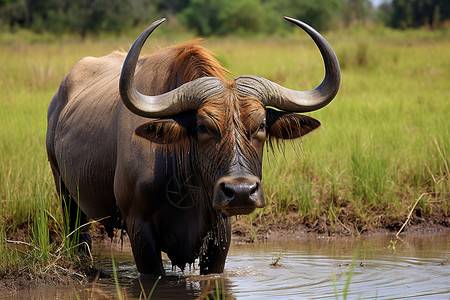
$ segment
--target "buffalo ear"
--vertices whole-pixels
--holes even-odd
[[[166,119],[162,120],[154,120],[141,125],[135,130],[135,134],[140,137],[144,138],[152,142],[160,144],[168,144],[179,143],[187,138],[187,132],[186,128],[174,120],[170,119]]]
[[[275,138],[282,139],[294,139],[303,136],[317,128],[321,126],[321,124],[318,120],[308,116],[292,113],[282,111],[278,111],[273,109],[267,108],[267,124],[270,136]]]

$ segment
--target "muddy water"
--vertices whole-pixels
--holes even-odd
[[[407,235],[397,240],[392,236],[375,236],[355,239],[349,238],[312,238],[295,243],[239,244],[233,243],[227,260],[225,273],[221,275],[200,276],[197,269],[173,270],[169,261],[165,259],[165,267],[168,275],[157,283],[152,299],[193,299],[210,294],[210,298],[223,288],[227,298],[248,299],[289,299],[342,298],[346,292],[349,299],[450,299],[450,233]],[[109,247],[96,247],[95,266],[104,272],[105,276],[93,284],[85,286],[72,286],[30,291],[9,295],[10,299],[32,298],[39,299],[105,299],[118,298],[118,292],[123,299],[139,298],[141,291],[140,281],[147,295],[155,284],[155,278],[139,277],[135,267],[130,249],[114,249],[115,264],[118,269],[119,293],[114,283]]]

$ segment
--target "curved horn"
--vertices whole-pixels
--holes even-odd
[[[338,60],[333,50],[327,41],[318,32],[308,25],[293,18],[285,17],[285,19],[297,25],[310,35],[318,47],[324,60],[325,70],[325,75],[324,79],[320,85],[314,89],[309,91],[297,91],[286,88],[264,78],[258,76],[248,75],[238,77],[235,79],[238,90],[243,93],[253,95],[257,97],[267,106],[272,106],[283,110],[295,112],[305,112],[317,110],[327,105],[336,95],[339,89],[341,75]]]
[[[119,83],[119,90],[122,101],[127,108],[132,112],[143,117],[164,117],[177,114],[190,109],[197,109],[204,100],[217,93],[224,87],[220,79],[212,77],[203,77],[184,84],[177,88],[169,92],[160,95],[154,96],[143,95],[136,90],[134,84],[134,76],[137,62],[142,48],[149,35],[162,23],[165,21],[165,17],[153,23],[145,30],[141,34],[136,40],[130,49],[124,62]]]

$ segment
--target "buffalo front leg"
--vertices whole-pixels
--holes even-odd
[[[220,216],[216,224],[212,230],[208,233],[205,239],[200,256],[200,272],[203,276],[205,274],[218,273],[223,273],[225,263],[231,240],[231,221],[229,217],[225,216]]]
[[[147,221],[138,222],[135,218],[132,222],[127,222],[127,229],[130,240],[135,261],[138,271],[142,274],[159,275],[164,276],[164,270],[161,257],[161,251],[157,245],[154,236],[151,223]]]

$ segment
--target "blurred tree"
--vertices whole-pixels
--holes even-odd
[[[221,22],[222,13],[224,10],[226,5],[223,1],[205,0],[191,0],[190,5],[183,10],[179,15],[180,20],[188,27],[194,29],[201,35],[209,35],[217,31]],[[236,1],[232,0],[229,2]]]
[[[429,26],[433,28],[439,28],[442,21],[450,19],[450,2],[447,0],[392,0],[392,12],[390,20],[390,25],[395,28],[406,29],[404,28],[414,27]]]
[[[0,26],[4,28],[25,27],[38,32],[47,31],[56,33],[73,32],[84,36],[89,33],[96,33],[105,31],[119,33],[139,24],[154,21],[162,12],[170,16],[177,16],[181,23],[203,35],[247,34],[259,32],[271,34],[286,31],[293,30],[292,26],[281,20],[283,15],[292,17],[304,21],[319,30],[327,29],[338,23],[339,19],[347,26],[357,23],[365,23],[373,18],[373,8],[370,0],[178,0],[0,0]],[[378,16],[392,27],[401,28],[428,26],[435,28],[450,18],[450,0],[388,0],[378,7]]]
[[[223,35],[233,33],[264,32],[264,11],[263,4],[258,0],[229,0],[225,1],[209,0],[191,0],[191,4],[179,14],[180,19],[186,26],[195,30],[201,35],[209,35],[214,34]]]
[[[30,23],[30,15],[29,6],[26,1],[8,0],[0,0],[0,26],[5,25],[11,27],[18,25],[22,27],[28,27]]]
[[[93,1],[89,0],[78,0],[76,1],[71,1],[66,10],[66,14],[70,29],[84,36],[89,32],[96,33],[103,31],[120,32],[130,27],[134,23],[130,1],[112,0],[97,0]]]
[[[277,13],[279,19],[279,16],[287,16],[295,18],[305,22],[312,26],[318,30],[322,30],[330,28],[333,24],[333,21],[339,17],[341,6],[341,0],[317,0],[313,1],[305,0],[265,0],[264,2],[268,3],[273,10],[273,13]]]
[[[390,2],[384,1],[386,2],[382,2],[378,7],[377,12],[377,17],[380,22],[387,25],[390,23],[390,19],[393,11],[391,2]]]
[[[159,4],[159,0],[47,0],[0,0],[0,24],[6,25],[10,27],[18,26],[30,28],[37,32],[46,31],[61,33],[68,31],[78,33],[84,36],[88,33],[97,33],[102,31],[106,31],[119,33],[131,27],[143,22],[148,22],[156,12],[156,9]]]
[[[217,32],[218,34],[237,33],[243,34],[248,33],[266,32],[265,23],[266,16],[263,4],[258,0],[241,0],[239,1],[229,1],[222,12],[222,20]]]
[[[346,26],[350,26],[354,24],[365,24],[371,16],[373,9],[372,3],[368,0],[342,0],[342,20]]]
[[[191,0],[160,0],[158,7],[159,10],[166,11],[170,14],[174,14],[180,12],[190,5]]]
[[[341,0],[316,0],[314,1],[304,0],[196,0],[191,0],[189,5],[179,15],[181,21],[188,27],[196,30],[199,34],[204,35],[217,34],[222,35],[232,33],[250,33],[259,32],[272,33],[280,29],[290,28],[287,23],[281,21],[281,17],[284,15],[299,19],[308,23],[319,30],[329,28],[333,19],[337,18],[339,10],[341,6]]]

